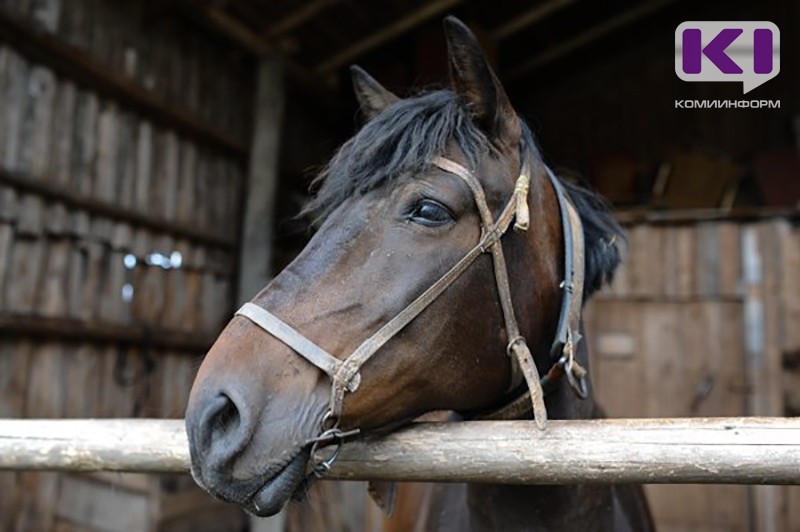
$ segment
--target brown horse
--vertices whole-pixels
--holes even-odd
[[[428,412],[448,410],[470,418],[508,404],[526,404],[521,416],[536,410],[538,424],[544,425],[544,405],[552,418],[579,419],[597,416],[588,378],[580,368],[587,366],[585,343],[578,341],[579,302],[609,280],[620,259],[615,242],[621,233],[602,201],[585,190],[560,183],[544,165],[528,128],[518,117],[470,31],[455,18],[445,20],[452,88],[400,100],[359,69],[353,68],[355,90],[368,121],[355,137],[343,145],[321,175],[322,187],[307,210],[320,224],[319,230],[298,257],[232,319],[206,357],[194,383],[186,418],[194,477],[207,491],[259,515],[272,515],[328,464],[309,465],[313,447],[339,441],[354,429],[364,432],[388,430]],[[486,484],[434,485],[420,498],[415,528],[465,530],[652,530],[646,503],[639,487],[585,485],[537,486]],[[544,374],[546,395],[541,402],[539,373]],[[506,231],[513,218],[517,231]]]

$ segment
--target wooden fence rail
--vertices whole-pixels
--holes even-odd
[[[337,479],[373,479],[423,481],[487,481],[542,484],[588,482],[796,484],[800,484],[800,418],[695,418],[687,419],[629,419],[551,422],[546,431],[538,431],[530,421],[417,424],[384,437],[363,439],[346,444],[329,477]],[[0,419],[0,469],[68,470],[81,471],[186,472],[190,457],[182,420],[113,419],[105,420],[30,420]]]

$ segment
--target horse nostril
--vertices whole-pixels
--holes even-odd
[[[240,423],[240,415],[238,409],[231,398],[222,392],[219,397],[225,401],[221,406],[215,417],[214,423],[219,432],[224,433],[235,432]]]
[[[243,443],[247,441],[247,435],[244,426],[243,413],[232,398],[227,393],[221,392],[209,400],[203,411],[192,436],[197,449],[218,457],[223,460],[225,456],[231,456],[240,451]]]

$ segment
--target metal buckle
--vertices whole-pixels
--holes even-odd
[[[355,429],[347,431],[343,431],[338,428],[339,420],[329,409],[320,423],[322,432],[317,437],[306,440],[305,445],[312,445],[310,455],[312,459],[319,448],[330,442],[335,442],[335,447],[332,453],[326,458],[319,460],[313,467],[313,475],[320,479],[328,472],[339,455],[345,439],[360,433],[360,429]]]
[[[574,352],[575,342],[572,331],[568,331],[568,337],[567,342],[564,346],[562,356],[557,363],[562,366],[565,375],[570,386],[574,392],[579,398],[584,399],[588,398],[588,387],[586,379],[586,372],[575,363],[574,356]]]

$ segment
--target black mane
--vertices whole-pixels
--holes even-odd
[[[473,170],[477,163],[490,149],[489,140],[474,124],[469,112],[451,90],[437,90],[396,102],[367,123],[359,132],[342,146],[314,181],[321,184],[315,198],[303,209],[303,214],[308,214],[318,223],[322,221],[346,199],[356,194],[363,194],[393,180],[409,177],[424,170],[433,157],[444,153],[447,142],[452,138],[461,148]]]
[[[433,158],[444,153],[447,142],[454,139],[466,157],[471,170],[475,170],[480,159],[492,151],[491,142],[474,123],[469,111],[451,90],[437,90],[396,102],[372,119],[353,137],[343,144],[313,183],[320,185],[315,197],[301,212],[320,223],[350,196],[364,194],[391,181],[408,178],[424,170]],[[608,202],[589,189],[561,180],[581,217],[585,238],[585,299],[612,279],[614,272],[620,262],[619,243],[625,239],[624,232],[613,217]],[[522,125],[521,150],[525,158],[540,159],[539,153],[531,131],[520,117]]]

